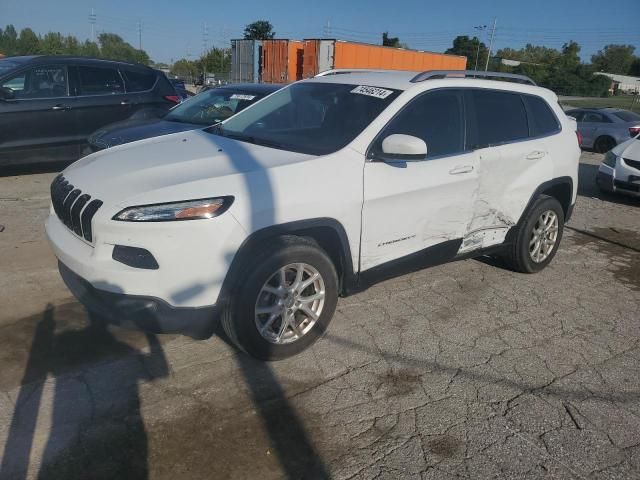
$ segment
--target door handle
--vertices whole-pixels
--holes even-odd
[[[61,104],[59,104],[52,107],[52,110],[57,111],[68,110],[72,109],[70,108],[72,107]]]
[[[535,160],[543,158],[546,154],[546,152],[542,151],[532,151],[534,152],[530,152],[526,157],[526,159],[531,160]]]
[[[454,175],[472,172],[474,167],[471,165],[464,165],[462,166],[457,166],[449,171],[449,174]]]
[[[122,100],[120,103],[120,105],[130,105],[131,102],[128,100]]]

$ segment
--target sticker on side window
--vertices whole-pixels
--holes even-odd
[[[232,94],[230,97],[231,100],[244,100],[249,101],[255,99],[256,97],[255,95],[241,94]]]
[[[393,90],[383,89],[384,88],[375,87],[361,85],[351,90],[351,94],[352,93],[370,96],[377,98],[384,99],[393,93]]]

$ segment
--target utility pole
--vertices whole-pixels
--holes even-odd
[[[324,31],[324,36],[325,38],[329,38],[331,35],[331,29],[330,20],[327,20],[327,22],[323,29]]]
[[[140,19],[137,23],[137,28],[139,44],[139,50],[142,50],[142,20]]]
[[[497,21],[497,17],[494,17],[494,19],[490,42],[489,50],[485,67],[485,71],[489,70],[488,69],[489,60],[491,56],[495,33],[496,25]]]
[[[475,62],[475,66],[474,70],[478,70],[479,51],[480,49],[481,41],[482,40],[478,39],[478,44],[477,49]],[[487,27],[487,25],[482,25],[480,26],[475,26],[474,29],[478,30],[476,31],[482,32],[486,31]]]
[[[92,8],[88,18],[89,18],[89,22],[91,26],[91,38],[94,43],[95,41],[95,33],[96,15],[94,9]]]

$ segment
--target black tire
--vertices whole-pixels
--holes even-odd
[[[239,348],[254,357],[263,360],[277,360],[292,356],[307,348],[324,334],[334,314],[338,297],[338,280],[335,267],[329,256],[312,240],[304,237],[284,236],[275,239],[245,262],[246,267],[238,283],[234,289],[228,306],[222,314],[222,326],[229,339]],[[255,305],[263,286],[271,276],[281,268],[292,263],[305,263],[316,269],[324,279],[325,291],[324,304],[318,319],[310,330],[300,338],[290,343],[282,344],[271,343],[259,333],[255,320]]]
[[[594,143],[594,151],[597,153],[605,153],[607,152],[616,146],[616,142],[612,137],[606,136],[598,137]]]
[[[510,246],[508,252],[502,258],[508,267],[515,271],[523,273],[535,273],[540,271],[546,267],[553,259],[558,249],[562,237],[564,226],[564,212],[562,207],[558,200],[552,197],[545,195],[540,195],[525,213],[519,224],[515,237],[515,241]],[[541,215],[550,210],[557,215],[558,227],[555,243],[552,248],[546,259],[538,263],[533,260],[529,248],[532,234],[537,222]]]

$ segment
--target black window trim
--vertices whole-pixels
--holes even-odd
[[[13,78],[29,70],[40,67],[54,66],[58,67],[59,66],[65,70],[67,95],[65,96],[30,98],[21,98],[7,99],[3,101],[10,102],[35,101],[42,100],[68,99],[76,97],[71,94],[71,83],[69,75],[69,65],[62,63],[54,62],[50,63],[34,64],[27,65],[4,76],[1,81],[4,83],[7,79]]]
[[[471,152],[472,150],[467,147],[467,141],[468,137],[466,116],[466,102],[464,96],[465,88],[457,86],[453,87],[443,87],[426,90],[415,95],[400,108],[385,124],[374,137],[367,148],[365,156],[365,161],[371,163],[393,163],[394,161],[389,159],[383,160],[374,156],[373,147],[388,127],[397,117],[403,113],[408,106],[422,97],[429,94],[442,91],[456,91],[461,103],[461,123],[464,129],[463,136],[463,149],[460,151],[425,158],[417,162],[428,162],[434,160],[456,156]],[[398,163],[403,163],[407,160],[399,160]]]

